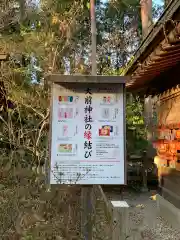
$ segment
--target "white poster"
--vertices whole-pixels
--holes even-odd
[[[75,89],[67,89],[55,83],[53,87],[52,122],[51,160],[51,165],[50,184],[124,184],[125,175],[124,174],[125,170],[124,157],[125,132],[124,131],[124,103],[123,86],[120,85],[118,90],[117,86],[105,88],[96,88],[98,87]]]

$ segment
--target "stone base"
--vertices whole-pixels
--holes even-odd
[[[174,228],[175,228],[179,230],[180,222],[180,209],[177,208],[172,204],[166,200],[161,196],[157,194],[157,206],[160,217],[161,216],[166,220],[167,220],[170,225]]]

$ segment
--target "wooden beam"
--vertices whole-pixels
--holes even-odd
[[[51,74],[45,77],[51,82],[58,83],[110,83],[118,83],[116,84],[122,83],[126,83],[129,79],[129,77],[121,76],[92,76],[86,75],[88,76],[80,75],[63,75],[56,73],[58,74]]]

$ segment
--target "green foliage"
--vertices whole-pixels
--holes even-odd
[[[126,113],[126,117],[127,137],[127,153],[128,155],[135,154],[142,154],[143,151],[146,150],[147,145],[148,143],[146,139],[146,132],[143,115],[143,105],[141,101],[138,97],[133,97],[132,95],[128,94],[127,95]]]
[[[142,152],[147,149],[146,148],[148,143],[146,139],[146,131],[144,122],[144,118],[143,114],[144,110],[143,105],[143,101],[137,96],[133,96],[129,93],[127,93],[126,96],[126,130],[127,150],[127,155],[138,154],[142,154]],[[111,68],[107,68],[105,74],[106,75],[124,75],[126,68],[120,68],[117,73],[117,71]],[[133,56],[131,59],[133,60]]]
[[[38,66],[46,73],[50,71],[58,71],[64,73],[67,69],[67,62],[70,66],[67,72],[72,73],[79,71],[80,73],[89,72],[90,66],[90,13],[90,0],[63,0],[59,1],[55,0],[40,0],[38,5],[28,0],[25,5],[25,0],[11,0],[4,3],[0,8],[4,14],[4,19],[8,19],[2,23],[5,25],[0,26],[2,35],[0,39],[0,43],[5,51],[7,49],[14,52],[20,51],[29,54],[33,53],[38,61]],[[123,74],[122,70],[133,54],[136,50],[141,40],[141,32],[140,5],[139,0],[129,0],[103,1],[97,0],[96,5],[97,43],[97,52],[98,74],[107,74],[110,68],[118,74]],[[156,19],[161,13],[163,8],[154,4],[153,15]],[[13,15],[9,13],[14,11],[13,21],[6,16]],[[80,66],[84,65],[83,71]],[[2,40],[6,38],[5,42]]]

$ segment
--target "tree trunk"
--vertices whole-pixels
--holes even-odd
[[[146,37],[150,30],[150,28],[152,24],[152,0],[142,0],[140,1],[141,7],[141,16],[142,28],[143,40]]]
[[[92,43],[91,41],[92,46],[91,44],[92,50],[92,57],[91,55],[92,59],[91,59],[92,61],[92,75],[97,75],[97,71],[96,56],[96,33],[97,35],[96,30],[96,24],[95,7],[95,0],[90,0],[90,7],[91,23],[91,39]]]

